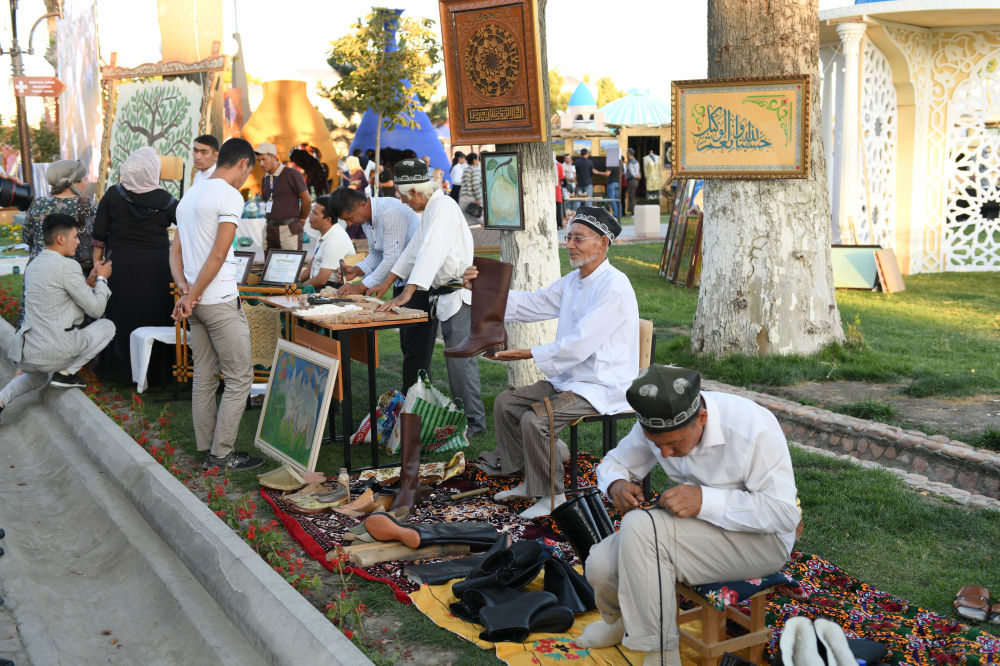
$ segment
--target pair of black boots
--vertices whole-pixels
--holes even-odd
[[[570,542],[584,566],[592,547],[614,533],[614,526],[597,488],[590,488],[582,494],[560,505],[552,512],[551,517],[557,525],[565,538]]]
[[[499,541],[466,579],[453,585],[452,590],[458,601],[450,605],[452,615],[483,626],[480,638],[492,642],[522,642],[533,632],[558,633],[568,630],[573,624],[575,614],[595,609],[594,594],[586,580],[564,561],[553,555],[553,550],[535,541],[521,541],[508,546]],[[544,590],[527,592],[519,591],[534,579],[544,567]]]

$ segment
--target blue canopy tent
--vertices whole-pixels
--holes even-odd
[[[412,116],[406,115],[408,120],[415,119],[418,124],[416,130],[406,126],[398,126],[390,130],[382,126],[379,148],[394,148],[400,150],[413,150],[419,158],[430,156],[430,169],[441,168],[444,172],[445,180],[449,179],[451,163],[438,137],[437,132],[426,113],[421,110]],[[376,149],[376,134],[378,130],[378,114],[369,108],[364,114],[350,146],[349,151],[352,155],[355,149],[360,149],[364,152]],[[396,50],[395,30],[398,17],[404,10],[396,9],[392,18],[388,19],[386,26],[393,34],[385,49],[388,53]]]
[[[413,129],[402,125],[391,130],[382,129],[380,148],[394,148],[400,150],[412,149],[420,159],[427,154],[431,159],[430,169],[440,168],[444,171],[446,181],[449,177],[451,163],[440,141],[436,130],[425,112],[419,111],[415,116],[420,128]],[[364,114],[350,146],[350,154],[358,147],[364,152],[370,149],[374,150],[377,121],[377,114],[369,108]]]

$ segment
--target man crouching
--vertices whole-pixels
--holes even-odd
[[[582,647],[605,647],[621,643],[631,649],[646,652],[645,664],[681,665],[676,614],[675,581],[695,585],[765,576],[781,570],[791,551],[800,519],[793,470],[786,440],[774,415],[750,400],[730,394],[700,391],[700,375],[696,371],[657,364],[642,372],[625,394],[639,421],[597,467],[598,486],[625,515],[619,531],[592,548],[586,563],[586,575],[595,592],[597,605],[604,619],[587,626],[577,643]],[[661,494],[657,507],[639,508],[643,501],[641,487],[631,480],[644,478],[657,463],[676,484]]]
[[[85,388],[85,383],[76,373],[111,341],[115,332],[114,323],[102,318],[110,293],[106,278],[111,275],[111,263],[102,261],[96,263],[91,276],[95,281],[93,289],[88,285],[74,256],[79,245],[77,220],[67,215],[51,213],[43,222],[44,249],[25,269],[25,317],[9,349],[9,356],[23,372],[11,380],[0,392],[0,412],[19,396],[45,384],[52,372],[51,385],[62,388]],[[97,319],[83,328],[84,314]]]

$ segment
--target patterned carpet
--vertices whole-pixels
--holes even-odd
[[[794,551],[785,569],[809,594],[808,601],[799,602],[775,593],[767,599],[768,625],[775,628],[770,650],[775,648],[785,621],[792,616],[827,617],[843,627],[849,638],[863,638],[880,641],[889,647],[891,662],[912,664],[937,664],[1000,665],[1000,629],[990,634],[986,624],[970,625],[952,617],[935,614],[893,597],[854,578],[819,556]],[[565,559],[576,565],[578,560],[569,544],[563,541],[552,520],[525,521],[516,514],[532,503],[527,499],[500,505],[484,494],[455,505],[423,504],[416,510],[414,520],[436,522],[471,520],[487,521],[519,540],[544,538],[561,549]],[[345,545],[340,537],[346,529],[356,524],[358,519],[327,513],[310,516],[286,512],[280,492],[261,488],[261,495],[270,503],[279,519],[310,556],[332,570],[325,554]],[[399,602],[412,603],[408,594],[418,588],[403,573],[403,567],[410,563],[386,562],[368,568],[348,570],[363,578],[388,584]],[[512,487],[520,482],[520,477],[489,477],[470,465],[465,473],[438,486],[446,491],[460,492],[490,485],[496,491]],[[580,485],[593,485],[595,460],[587,454],[580,454]],[[616,525],[620,516],[613,515]]]

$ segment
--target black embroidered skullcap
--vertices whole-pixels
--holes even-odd
[[[401,185],[416,184],[426,182],[430,180],[426,163],[419,159],[407,158],[396,163],[394,167],[394,180],[397,186]]]
[[[609,212],[603,208],[588,206],[580,206],[572,220],[573,223],[581,223],[606,236],[613,240],[621,233],[621,226],[617,219]]]
[[[697,414],[700,408],[700,375],[697,371],[678,367],[655,364],[641,371],[626,393],[626,399],[638,415],[638,419],[644,429],[653,432],[664,432],[678,429],[688,424]]]

